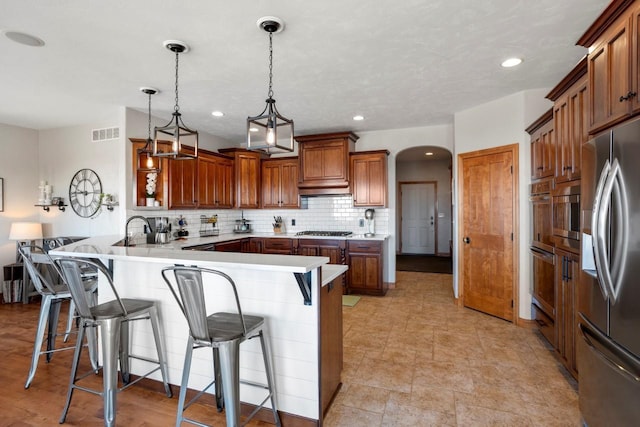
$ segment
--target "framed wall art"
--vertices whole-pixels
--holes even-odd
[[[0,178],[0,212],[4,211],[4,187],[3,189],[4,183],[4,179],[2,178]]]

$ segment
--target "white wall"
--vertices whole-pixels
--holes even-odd
[[[46,181],[53,186],[53,195],[64,197],[66,203],[69,204],[69,185],[74,174],[81,169],[88,168],[94,170],[100,178],[103,192],[113,194],[120,200],[124,193],[126,178],[125,155],[124,108],[120,108],[112,117],[99,122],[72,127],[43,130],[39,131],[39,168],[38,179]],[[40,211],[40,221],[42,222],[45,236],[91,236],[117,234],[127,212],[120,206],[116,206],[112,212],[102,207],[98,214],[91,218],[82,218],[75,213],[71,206],[67,206],[66,211],[62,212],[55,208],[51,208],[50,212]],[[91,142],[91,130],[111,127],[120,127],[120,137],[116,139]],[[37,197],[37,186],[33,193]]]
[[[437,244],[436,253],[439,255],[450,255],[450,247],[452,219],[451,186],[451,172],[450,168],[451,160],[446,159],[434,161],[425,160],[405,162],[397,162],[396,168],[397,172],[396,177],[398,182],[415,181],[435,181],[437,184],[437,212],[438,216],[437,221]],[[396,251],[400,251],[400,244],[401,223],[398,219],[395,230],[398,237],[397,242]]]
[[[38,198],[38,132],[30,129],[0,124],[0,176],[4,181],[3,191],[4,195],[4,211],[0,213],[0,267],[15,262],[16,258],[16,243],[8,239],[11,223],[19,221],[39,221],[39,210],[34,206]],[[0,269],[0,275],[4,274]]]
[[[531,271],[529,250],[530,238],[530,217],[528,197],[530,180],[530,138],[524,129],[543,113],[552,106],[551,102],[544,99],[548,89],[538,89],[514,94],[455,114],[455,137],[454,180],[457,175],[457,155],[477,150],[519,143],[519,222],[518,243],[519,257],[517,261],[519,265],[519,317],[531,320],[531,295],[530,291]],[[457,253],[458,241],[458,227],[454,224],[454,253]],[[456,296],[458,283],[456,276],[454,285]],[[454,258],[454,272],[457,268],[457,258]],[[456,208],[453,215],[457,215]],[[457,206],[457,201],[453,203]]]

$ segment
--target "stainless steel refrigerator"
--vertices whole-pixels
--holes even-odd
[[[582,151],[581,208],[582,253],[581,266],[582,270],[578,293],[578,325],[580,333],[577,341],[580,409],[584,422],[589,426],[640,426],[640,120],[634,120],[599,135],[584,145]]]

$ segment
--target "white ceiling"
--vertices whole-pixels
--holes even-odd
[[[366,131],[452,123],[454,113],[525,89],[553,87],[587,51],[574,43],[607,5],[607,0],[334,0],[314,1],[286,0],[184,1],[152,0],[2,0],[0,30],[23,31],[45,40],[45,47],[27,47],[0,36],[0,121],[4,123],[36,129],[63,127],[111,119],[119,105],[147,111],[147,98],[138,88],[149,85],[163,91],[152,99],[153,115],[169,119],[174,103],[174,55],[163,47],[163,40],[176,39],[190,44],[191,52],[180,56],[180,108],[187,126],[238,142],[243,142],[247,116],[261,113],[267,93],[268,61],[268,35],[256,27],[256,19],[269,14],[285,20],[285,31],[274,36],[274,97],[282,115],[295,120],[296,134],[349,130]],[[500,62],[509,56],[522,56],[525,62],[515,69],[501,69]],[[225,112],[223,119],[210,116],[213,109]],[[363,122],[351,121],[356,113],[367,117]]]

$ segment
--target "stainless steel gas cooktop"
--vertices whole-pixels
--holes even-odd
[[[342,237],[349,236],[353,233],[349,231],[302,231],[296,233],[296,236],[321,236]]]

